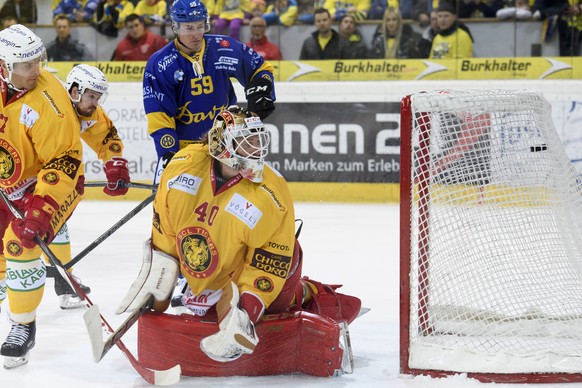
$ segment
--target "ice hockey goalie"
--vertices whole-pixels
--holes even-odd
[[[205,338],[211,338],[219,333],[219,311],[223,309],[220,301],[203,316],[196,316],[187,306],[192,297],[191,292],[184,282],[178,282],[177,295],[172,300],[172,307],[165,313],[150,311],[141,316],[138,322],[138,353],[140,361],[145,367],[162,370],[180,364],[184,376],[220,376],[241,375],[252,376],[302,373],[317,376],[335,376],[354,371],[348,326],[361,312],[361,303],[358,298],[337,292],[338,285],[327,285],[301,276],[301,248],[297,242],[294,256],[295,268],[284,290],[253,327],[257,341],[251,351],[240,354],[232,360],[216,358],[204,352]],[[235,283],[231,283],[232,293],[220,300],[228,301],[227,310],[236,311],[240,300]],[[241,327],[237,321],[236,328]]]

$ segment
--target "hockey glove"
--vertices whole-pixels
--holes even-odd
[[[130,179],[128,167],[128,162],[126,159],[119,157],[112,157],[112,159],[106,162],[104,168],[107,179],[107,185],[103,191],[108,195],[113,196],[117,196],[126,194],[128,190],[127,184],[130,183]]]
[[[200,345],[201,350],[210,358],[216,361],[223,362],[227,362],[236,360],[244,354],[251,354],[257,346],[259,339],[256,333],[254,325],[250,319],[248,313],[238,307],[239,295],[238,287],[233,282],[225,289],[221,298],[217,305],[217,310],[219,317],[219,331],[212,335],[206,337],[201,340]]]
[[[59,205],[53,199],[46,195],[42,197],[38,195],[34,195],[30,201],[26,205],[24,219],[15,219],[11,225],[13,231],[20,240],[24,247],[30,249],[36,246],[34,239],[37,233],[43,239],[49,230],[52,217]]]
[[[266,77],[260,77],[254,79],[250,82],[245,90],[246,99],[248,103],[247,107],[249,111],[256,113],[261,119],[264,119],[274,112],[275,108],[274,102],[272,97],[273,85],[272,81]]]
[[[162,174],[165,168],[168,164],[175,154],[174,152],[166,152],[158,161],[154,178],[154,184],[158,184],[160,180]]]

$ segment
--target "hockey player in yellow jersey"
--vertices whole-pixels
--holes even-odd
[[[107,97],[109,85],[105,75],[98,68],[85,64],[76,65],[66,77],[66,88],[79,119],[81,137],[103,163],[108,183],[104,189],[105,193],[111,196],[117,196],[126,194],[128,190],[124,183],[130,183],[128,163],[122,156],[124,146],[118,135],[116,128],[101,106]],[[62,277],[57,275],[54,284],[55,291],[59,298],[59,304],[62,309],[73,309],[85,307],[84,302],[78,297],[76,293]],[[69,263],[72,259],[69,230],[66,223],[56,235],[50,247],[63,264]],[[90,294],[90,288],[82,284],[80,279],[76,278],[85,294]]]
[[[3,239],[3,253],[0,257],[0,301],[8,297],[10,304],[11,329],[0,349],[5,368],[17,367],[27,362],[29,350],[34,346],[36,329],[36,310],[42,299],[46,275],[46,267],[41,258],[41,250],[34,241],[36,233],[49,242],[71,214],[80,200],[79,177],[83,175],[82,147],[76,114],[60,81],[46,70],[46,51],[40,38],[23,25],[15,25],[0,31],[0,187],[25,217],[16,220],[4,204],[0,208],[0,235]]]
[[[321,284],[300,279],[302,254],[295,237],[295,218],[293,202],[285,179],[275,170],[265,163],[270,137],[260,118],[255,114],[232,105],[217,116],[205,142],[189,145],[177,153],[162,173],[154,205],[151,245],[146,251],[142,272],[117,310],[118,313],[137,308],[151,294],[155,298],[154,308],[160,310],[167,308],[172,288],[180,271],[190,287],[182,297],[183,304],[193,315],[204,316],[212,309],[216,310],[220,331],[203,339],[200,345],[203,352],[212,359],[223,362],[235,360],[243,354],[252,353],[259,340],[253,327],[266,311],[283,312],[295,303],[296,295],[303,300],[320,292]],[[351,310],[359,311],[359,300],[357,302]]]

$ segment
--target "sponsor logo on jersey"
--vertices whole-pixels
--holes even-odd
[[[176,237],[177,241],[178,251],[181,259],[182,267],[192,276],[198,278],[206,278],[214,273],[218,265],[219,256],[215,245],[210,236],[209,232],[205,229],[201,227],[189,227],[180,231]]]
[[[19,154],[13,146],[8,143],[5,139],[0,139],[0,185],[4,187],[9,187],[17,183],[20,178],[22,171],[22,160]]]
[[[270,292],[274,289],[272,280],[267,277],[260,277],[254,280],[254,287],[261,291],[262,292]]]
[[[25,104],[23,104],[21,109],[20,118],[19,122],[30,128],[31,127],[39,120],[39,114],[29,106]]]
[[[196,195],[202,182],[202,178],[188,174],[180,174],[180,175],[172,179],[168,183],[168,189],[172,189],[181,191],[191,195]]]
[[[93,126],[97,123],[97,120],[82,120],[81,123],[81,133],[85,132],[85,131]]]
[[[270,241],[267,243],[270,248],[273,248],[282,251],[290,251],[290,247],[288,245],[284,244],[279,244],[275,242],[270,242]]]
[[[220,41],[219,39],[219,44],[221,47],[225,47],[225,48],[230,46],[230,42],[229,41],[225,39],[221,39]]]
[[[279,210],[283,212],[286,211],[286,208],[277,197],[272,189],[270,189],[267,185],[263,184],[261,184],[260,188],[266,192],[268,193],[268,194],[279,209]]]
[[[155,90],[150,86],[144,86],[142,91],[143,99],[147,99],[154,98],[161,102],[164,101],[164,97],[165,97],[164,93],[159,92]]]
[[[46,90],[43,90],[42,93],[47,99],[49,102],[54,111],[56,112],[57,116],[57,117],[62,118],[64,117],[64,115],[60,110],[53,99]]]
[[[17,264],[13,266],[8,266],[6,273],[6,281],[7,287],[11,290],[20,291],[35,290],[40,288],[44,285],[46,277],[46,268],[43,262],[39,258],[37,262]]]
[[[44,174],[41,178],[43,182],[50,185],[54,185],[59,182],[59,178],[57,174],[53,172],[51,172]]]
[[[175,119],[186,125],[194,123],[198,123],[202,122],[206,120],[214,120],[219,113],[227,108],[227,105],[218,106],[214,105],[211,111],[207,112],[200,112],[192,113],[188,108],[192,101],[187,101],[183,106],[178,108],[178,112]],[[212,123],[209,124],[212,125]]]
[[[81,161],[72,157],[68,155],[64,155],[64,156],[54,159],[46,163],[41,169],[47,170],[52,169],[62,172],[68,176],[72,179],[74,179],[81,164]]]
[[[109,150],[114,153],[120,154],[122,150],[120,144],[115,142],[109,145]]]
[[[216,66],[220,65],[224,65],[233,66],[238,65],[239,61],[237,58],[230,57],[226,56],[222,56],[214,63]]]
[[[250,265],[266,273],[285,279],[287,278],[291,264],[291,257],[279,255],[258,248],[254,251]]]
[[[254,228],[262,216],[262,211],[251,202],[246,199],[241,195],[237,193],[235,193],[229,202],[226,208],[226,211],[232,214],[239,219],[245,223],[250,229]]]
[[[52,231],[59,230],[64,222],[68,219],[74,209],[80,200],[80,196],[76,190],[69,193],[66,199],[61,203],[59,208],[55,210],[51,220],[51,225]]]
[[[158,212],[154,208],[152,220],[152,226],[161,234],[163,234],[161,230],[160,221],[160,217]]]
[[[157,65],[159,73],[160,72],[164,72],[168,66],[172,64],[173,62],[177,60],[178,56],[178,54],[177,53],[173,53],[164,57],[159,61]]]

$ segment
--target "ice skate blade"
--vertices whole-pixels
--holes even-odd
[[[79,309],[85,307],[85,303],[80,299],[78,297],[66,294],[64,295],[60,295],[59,298],[59,304],[61,309],[64,310],[70,310]]]
[[[13,357],[5,356],[4,359],[4,369],[8,370],[17,368],[27,364],[29,361],[29,352],[27,352],[24,356],[20,357]]]

